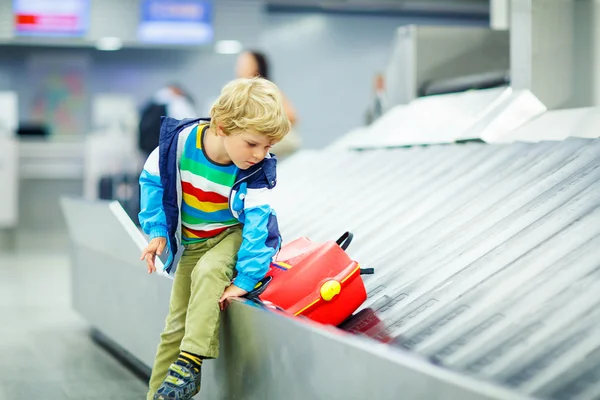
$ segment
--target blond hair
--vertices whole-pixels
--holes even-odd
[[[230,82],[223,88],[219,97],[210,110],[211,122],[211,131],[216,132],[217,125],[227,135],[250,131],[267,136],[271,141],[276,142],[281,141],[291,129],[291,125],[284,111],[281,92],[275,84],[263,78],[258,77],[249,79],[245,78],[236,79]]]

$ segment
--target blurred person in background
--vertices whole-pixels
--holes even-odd
[[[158,90],[142,109],[139,124],[139,134],[138,147],[146,159],[154,149],[158,146],[159,140],[161,121],[161,117],[165,116],[177,119],[194,118],[198,117],[193,98],[178,84],[170,84]]]
[[[143,105],[139,115],[137,138],[137,144],[138,150],[137,159],[129,160],[137,164],[136,171],[115,166],[110,171],[106,171],[99,177],[98,188],[98,198],[106,200],[118,200],[134,222],[139,225],[138,216],[140,208],[140,197],[138,181],[145,161],[157,146],[158,148],[161,123],[161,118],[165,116],[180,119],[197,117],[194,100],[180,85],[172,83],[161,88]]]
[[[383,73],[379,73],[375,75],[373,82],[373,93],[371,101],[365,115],[365,120],[367,126],[371,124],[387,111],[388,102],[386,93],[385,88],[385,79]]]
[[[247,51],[240,54],[237,60],[236,67],[236,77],[241,78],[253,78],[258,76],[271,81],[269,63],[267,58],[263,53],[256,51]],[[271,150],[280,160],[296,152],[301,147],[301,140],[295,128],[297,124],[298,120],[297,114],[293,106],[287,97],[282,93],[284,109],[287,117],[292,125],[292,129],[281,142],[277,143]]]

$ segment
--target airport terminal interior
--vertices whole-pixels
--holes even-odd
[[[188,397],[154,397],[149,382],[168,311],[174,277],[164,270],[171,261],[170,251],[156,258],[157,273],[150,274],[140,257],[152,237],[142,229],[140,180],[146,160],[158,145],[162,116],[179,120],[208,117],[224,86],[236,78],[264,77],[277,85],[291,130],[271,151],[277,156],[277,177],[269,204],[276,213],[283,246],[270,261],[269,273],[250,294],[231,300],[220,316],[219,357],[202,362],[202,386],[194,400],[400,400],[600,400],[600,0],[0,0],[0,321],[0,400],[79,400],[192,399]],[[238,217],[226,197],[226,212]]]

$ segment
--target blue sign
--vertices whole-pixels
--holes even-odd
[[[157,43],[184,44],[202,44],[211,43],[213,36],[212,15],[213,11],[212,2],[205,0],[142,0],[142,6],[140,22],[138,29],[138,37],[141,41]]]

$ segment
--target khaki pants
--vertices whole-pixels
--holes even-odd
[[[231,283],[237,258],[237,254],[242,241],[241,234],[243,228],[236,226],[204,242],[186,245],[175,275],[171,295],[169,312],[157,351],[150,381],[148,399],[152,399],[167,374],[170,365],[176,361],[180,352],[184,351],[207,358],[217,358],[219,351],[219,333],[220,311],[218,302],[225,289]]]

